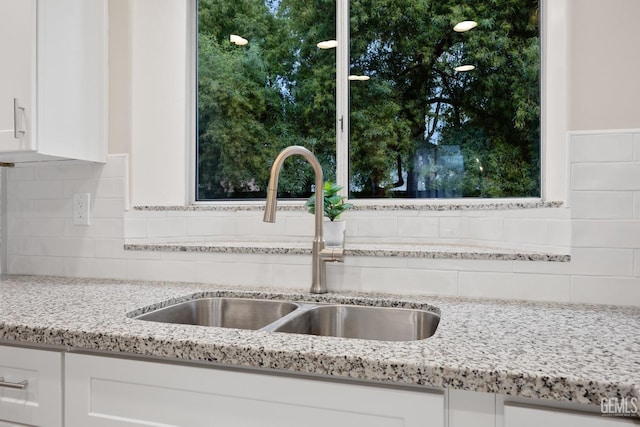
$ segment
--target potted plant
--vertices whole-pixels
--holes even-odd
[[[345,222],[339,219],[340,215],[345,211],[353,206],[353,204],[344,202],[345,197],[338,194],[343,187],[336,184],[330,181],[325,181],[323,189],[323,195],[324,207],[323,205],[324,216],[330,220],[325,222],[323,229],[323,236],[325,240],[325,244],[329,246],[342,246],[344,240]],[[315,214],[316,199],[314,193],[307,201],[305,205],[311,214]]]

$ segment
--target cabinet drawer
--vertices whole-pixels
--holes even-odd
[[[592,414],[581,413],[558,410],[550,408],[505,405],[504,410],[504,427],[603,427],[630,427],[637,424],[633,423],[635,418],[623,418],[607,417],[596,413]]]
[[[0,346],[0,374],[5,384],[0,386],[0,426],[15,423],[37,426],[57,427],[62,425],[62,355],[58,352]],[[26,382],[23,389],[11,387],[14,384],[18,384]]]
[[[259,373],[234,371],[74,354],[67,354],[65,372],[66,403],[65,418],[67,427],[94,427],[166,425],[196,427],[203,426],[320,427],[332,426],[369,427],[444,427],[444,398],[442,394],[403,390],[270,375]]]

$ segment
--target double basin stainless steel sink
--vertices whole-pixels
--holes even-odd
[[[425,310],[400,308],[321,303],[295,302],[288,301],[226,297],[211,297],[190,300],[158,309],[135,317],[141,320],[172,323],[303,334],[386,341],[409,341],[426,339],[434,334],[441,318],[437,313]]]

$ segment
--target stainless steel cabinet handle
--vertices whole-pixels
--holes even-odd
[[[24,113],[26,107],[20,107],[18,98],[14,98],[14,138],[18,139],[27,132],[20,129],[20,119],[21,113]]]
[[[26,389],[27,385],[28,385],[28,381],[26,380],[20,382],[14,383],[16,382],[6,382],[4,381],[4,377],[0,377],[0,387],[7,388],[23,390]]]

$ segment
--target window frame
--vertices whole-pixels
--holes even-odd
[[[567,81],[568,57],[567,34],[568,0],[541,0],[541,43],[541,166],[540,197],[522,198],[465,198],[443,199],[348,199],[352,203],[359,206],[437,204],[456,205],[474,203],[511,203],[523,201],[562,202],[567,206],[569,190],[568,117],[567,109],[568,101]],[[249,206],[262,204],[262,200],[235,201],[211,200],[203,201],[197,200],[197,76],[197,0],[188,0],[186,61],[187,73],[186,95],[187,151],[187,205],[218,205]],[[349,160],[349,47],[347,43],[339,43],[348,36],[349,6],[348,0],[336,0],[336,37],[338,44],[336,55],[336,182],[344,187],[342,194],[348,198]],[[303,205],[305,200],[284,200],[280,202],[292,205]]]

